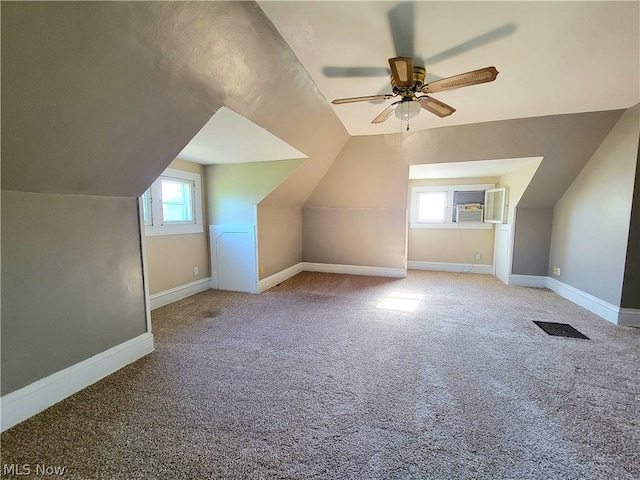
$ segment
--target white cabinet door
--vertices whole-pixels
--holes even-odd
[[[256,235],[254,225],[212,225],[210,229],[212,288],[253,293],[257,293]]]

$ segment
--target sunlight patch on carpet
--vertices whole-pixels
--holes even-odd
[[[378,304],[376,308],[388,309],[392,310],[412,312],[416,310],[420,302],[425,296],[422,294],[406,292],[392,292],[379,304]]]

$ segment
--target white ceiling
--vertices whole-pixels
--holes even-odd
[[[179,158],[202,164],[240,163],[270,161],[289,159],[300,159],[308,157],[269,132],[242,116],[225,107],[221,107],[202,128],[179,154]]]
[[[395,49],[387,13],[398,6],[398,2],[358,1],[328,2],[292,1],[279,2],[259,1],[260,5],[282,35],[328,101],[339,98],[390,93],[388,76],[353,78],[338,78],[333,75],[342,68],[363,67],[388,68],[387,59],[399,54],[425,60],[429,81],[493,65],[500,72],[495,82],[439,93],[432,96],[458,109],[452,116],[442,119],[423,111],[411,123],[411,130],[536,116],[629,108],[640,101],[640,5],[638,1],[616,2],[569,1],[551,2],[496,2],[420,1],[400,7],[396,12],[413,8],[413,22],[404,22],[402,33],[405,43],[414,27],[413,55]],[[373,125],[369,122],[394,100],[331,106],[351,135],[397,133],[401,128],[400,121],[392,116],[384,124]]]

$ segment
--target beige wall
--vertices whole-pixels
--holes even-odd
[[[257,226],[258,242],[258,252],[259,280],[286,269],[302,261],[302,218],[301,209],[296,207],[274,207],[258,205],[258,218]]]
[[[305,208],[303,215],[303,260],[307,262],[395,268],[406,268],[406,208],[373,209],[361,208]]]
[[[207,234],[196,234],[169,235],[149,237],[145,238],[148,274],[149,278],[149,293],[152,295],[185,285],[192,282],[204,279],[210,276],[209,248]],[[198,275],[194,275],[194,267],[198,267]]]
[[[309,262],[402,268],[406,268],[406,234],[408,163],[394,152],[395,139],[392,145],[380,145],[376,137],[353,137],[342,150],[316,190],[312,194],[303,209],[303,260]]]
[[[201,175],[203,219],[203,233],[189,234],[150,236],[144,238],[145,243],[149,281],[149,291],[151,295],[166,291],[196,281],[208,278],[210,274],[210,268],[208,238],[206,193],[207,189],[203,165],[176,158],[168,167]],[[198,275],[194,274],[194,267],[198,267]]]
[[[491,265],[493,261],[494,237],[494,229],[486,230],[462,229],[428,229],[420,228],[414,229],[410,228],[408,236],[408,261],[415,261],[474,264]],[[477,261],[474,256],[475,252],[481,253],[481,258]]]
[[[207,198],[209,223],[213,225],[232,224],[256,224],[256,206],[270,193],[307,160],[301,159],[281,161],[210,165],[206,167]]]

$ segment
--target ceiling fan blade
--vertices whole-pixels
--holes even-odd
[[[515,24],[507,24],[503,26],[476,37],[440,53],[425,59],[425,64],[432,65],[464,53],[492,42],[501,39],[514,33],[516,29]]]
[[[333,100],[331,103],[334,104],[340,104],[360,102],[367,101],[384,100],[389,99],[394,97],[394,95],[388,94],[384,94],[382,95],[377,95],[357,97],[353,97]]]
[[[398,87],[411,87],[413,84],[413,59],[408,57],[397,57],[389,59],[389,63],[395,83]]]
[[[457,75],[426,84],[422,88],[422,93],[432,93],[459,88],[494,81],[499,73],[495,67],[491,66]]]
[[[396,56],[414,57],[414,39],[415,35],[414,26],[415,22],[414,7],[414,2],[408,2],[400,4],[388,11],[387,15],[395,50]]]
[[[452,114],[457,110],[454,108],[429,96],[418,97],[418,101],[423,108],[428,111],[442,118],[443,118]]]
[[[372,120],[371,124],[376,124],[384,122],[387,118],[389,118],[394,111],[397,104],[402,103],[399,101],[395,102],[390,105],[382,112],[376,117]]]
[[[325,76],[329,78],[354,78],[377,77],[388,77],[390,69],[382,67],[324,67],[322,71]]]

